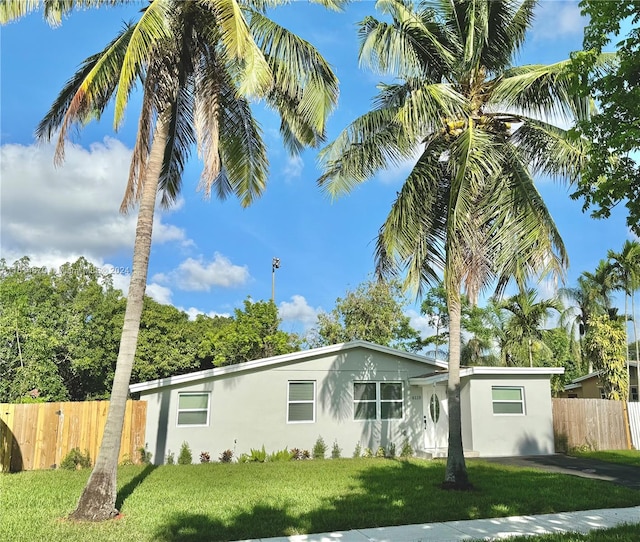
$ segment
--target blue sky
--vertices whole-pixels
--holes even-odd
[[[336,299],[366,279],[373,271],[374,239],[410,166],[384,172],[334,203],[317,188],[316,151],[310,149],[297,158],[289,157],[279,141],[277,117],[258,107],[257,111],[269,149],[270,177],[265,195],[251,207],[243,210],[237,201],[204,200],[196,190],[201,166],[195,155],[186,168],[181,199],[172,210],[158,212],[150,261],[148,295],[192,313],[229,314],[248,296],[255,300],[271,298],[271,258],[279,257],[282,265],[276,272],[276,298],[285,331],[302,331],[313,324],[318,310],[332,310]],[[137,6],[74,12],[59,28],[50,29],[39,12],[0,29],[1,51],[1,211],[0,255],[10,262],[27,254],[35,265],[57,266],[83,255],[100,267],[126,272],[116,276],[116,285],[126,290],[133,245],[135,212],[123,217],[118,211],[127,176],[138,112],[135,99],[131,102],[123,126],[116,134],[109,113],[77,134],[67,148],[65,165],[54,168],[52,145],[34,143],[33,132],[61,88],[84,58],[102,49],[126,20],[137,18]],[[358,68],[356,23],[375,10],[369,1],[351,4],[344,13],[332,13],[300,1],[274,11],[273,17],[316,45],[334,68],[341,85],[339,107],[329,120],[328,136],[331,141],[346,124],[369,108],[379,76]],[[571,188],[540,179],[538,185],[563,236],[571,260],[566,282],[572,285],[583,270],[592,271],[609,249],[620,250],[625,240],[632,237],[625,225],[624,209],[616,210],[608,221],[594,221],[581,211],[581,202],[568,199]],[[581,46],[583,24],[576,2],[546,0],[540,4],[536,21],[517,64],[561,61]],[[410,310],[415,327],[424,328],[414,309]],[[550,295],[553,286],[545,284],[542,291]]]

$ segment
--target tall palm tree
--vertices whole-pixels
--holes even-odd
[[[416,5],[406,0],[378,0],[376,6],[386,17],[381,21],[369,16],[360,23],[360,62],[398,81],[381,84],[372,110],[352,122],[320,155],[324,172],[318,182],[335,198],[384,169],[412,159],[414,165],[379,233],[376,251],[377,271],[385,276],[406,272],[406,283],[420,292],[443,272],[450,320],[448,395],[449,411],[449,445],[444,487],[469,487],[462,446],[460,396],[460,338],[461,292],[464,288],[473,303],[482,289],[494,283],[500,292],[512,276],[522,285],[531,274],[542,272],[560,273],[568,261],[562,240],[533,181],[534,172],[571,180],[576,177],[584,156],[581,142],[572,140],[567,132],[551,123],[558,118],[587,117],[591,101],[572,95],[570,60],[549,65],[510,66],[515,53],[520,49],[533,17],[536,0],[435,0]]]
[[[636,360],[639,359],[638,353],[637,332],[637,328],[635,314],[635,293],[638,289],[640,285],[640,242],[627,240],[624,244],[622,250],[618,253],[610,249],[607,255],[615,281],[615,288],[623,291],[625,298],[625,332],[627,335],[625,352],[626,354],[626,364],[628,380],[630,384],[629,343],[627,330],[628,314],[628,299],[631,298],[631,317],[633,328],[636,353]],[[638,382],[640,383],[640,363],[637,367]],[[630,389],[628,396],[631,397]]]
[[[529,366],[533,368],[533,353],[534,345],[540,345],[544,348],[548,348],[543,341],[544,331],[543,327],[552,310],[559,312],[564,308],[558,298],[554,298],[537,301],[537,292],[531,288],[527,288],[501,302],[500,307],[511,314],[506,326],[510,344],[527,344]]]
[[[201,186],[207,196],[212,190],[220,199],[235,194],[246,207],[263,192],[267,180],[268,162],[259,126],[252,115],[249,98],[259,97],[280,114],[283,139],[290,151],[297,152],[307,145],[316,146],[324,139],[325,119],[337,101],[337,80],[328,65],[312,46],[267,18],[263,10],[284,0],[150,0],[135,23],[127,24],[105,49],[87,59],[65,86],[38,128],[37,137],[46,140],[58,135],[57,160],[63,160],[65,136],[70,128],[100,117],[112,99],[115,104],[115,127],[120,124],[131,93],[138,83],[142,86],[142,103],[137,136],[122,211],[139,204],[131,279],[110,404],[102,443],[94,468],[72,518],[100,520],[116,516],[116,469],[129,383],[135,352],[146,283],[156,196],[161,192],[163,204],[170,205],[179,192],[184,165],[195,145],[204,163]],[[114,0],[45,0],[45,14],[55,22],[57,15],[79,5],[118,3]],[[24,13],[8,9],[19,3],[9,1],[0,15],[8,19]],[[324,4],[338,6],[340,0],[323,0]]]

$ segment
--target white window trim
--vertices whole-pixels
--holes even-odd
[[[204,427],[209,426],[210,418],[210,410],[211,404],[210,402],[211,396],[210,392],[204,391],[199,392],[178,392],[178,401],[176,419],[176,427]],[[207,399],[207,404],[206,411],[207,415],[206,419],[206,423],[202,424],[189,424],[179,423],[179,414],[182,412],[201,412],[206,409],[201,408],[195,409],[180,409],[180,397],[189,395],[206,395]]]
[[[287,399],[286,412],[287,424],[307,424],[316,422],[316,380],[292,380],[287,382]],[[294,384],[297,383],[313,383],[313,400],[298,400],[292,401],[290,398],[290,384]],[[312,420],[305,420],[293,421],[289,420],[289,406],[292,404],[310,404],[310,402],[313,406],[313,415]]]
[[[524,386],[510,385],[506,385],[502,386],[491,386],[492,398],[492,412],[494,416],[526,416],[526,410],[525,393]],[[520,390],[521,400],[493,400],[493,389],[516,389]],[[522,413],[496,413],[494,410],[494,405],[497,403],[516,403],[522,405]]]
[[[376,421],[395,422],[403,421],[405,418],[405,387],[403,381],[392,380],[388,381],[353,381],[352,390],[352,394],[353,413],[352,420],[355,422],[371,422]],[[376,396],[375,400],[356,400],[354,392],[354,384],[376,384]],[[402,402],[402,417],[398,418],[391,418],[381,419],[382,411],[381,407],[382,403],[394,403],[396,402]],[[381,384],[401,384],[401,399],[397,400],[383,400],[381,397]],[[375,403],[376,407],[376,417],[367,419],[357,419],[355,416],[357,403]]]

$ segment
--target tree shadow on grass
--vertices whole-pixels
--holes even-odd
[[[149,463],[141,472],[134,477],[117,492],[116,507],[120,511],[124,502],[135,490],[158,466]]]
[[[287,536],[300,531],[299,519],[292,516],[283,509],[261,505],[248,512],[241,513],[233,519],[232,523],[227,524],[203,514],[181,513],[174,514],[166,523],[158,528],[153,536],[153,540],[159,542],[200,542],[236,540],[262,536]],[[224,507],[224,502],[219,504]]]

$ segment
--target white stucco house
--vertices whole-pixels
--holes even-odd
[[[355,341],[130,385],[130,392],[147,402],[146,442],[156,464],[161,464],[170,452],[177,454],[183,441],[188,443],[195,458],[204,450],[215,460],[223,450],[232,449],[236,455],[264,446],[268,453],[288,447],[311,450],[320,435],[330,448],[335,440],[346,456],[350,456],[357,443],[374,450],[394,443],[398,452],[406,438],[419,456],[439,455],[446,451],[448,430],[446,391],[447,363],[363,341]],[[563,373],[563,368],[515,368],[474,366],[461,368],[461,396],[464,453],[479,456],[550,454],[554,452],[550,375]]]

